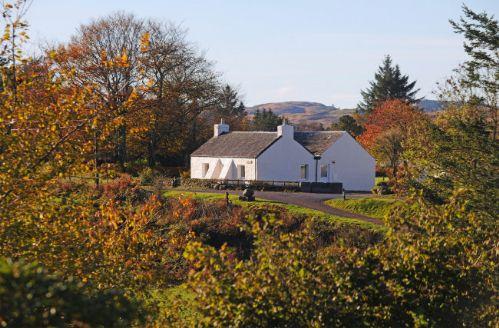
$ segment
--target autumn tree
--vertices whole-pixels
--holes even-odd
[[[162,160],[170,154],[177,154],[183,151],[190,152],[193,148],[198,146],[198,131],[197,126],[203,124],[199,117],[203,113],[214,109],[217,99],[218,82],[217,75],[213,70],[211,65],[185,38],[185,32],[177,26],[170,24],[163,24],[153,21],[148,21],[145,25],[141,43],[140,69],[143,74],[143,88],[146,98],[141,109],[135,116],[135,122],[144,127],[145,133],[138,135],[138,146],[146,145],[148,163],[150,167],[154,167],[158,159]],[[192,135],[184,131],[191,131]]]
[[[415,125],[405,144],[404,158],[411,164],[406,183],[421,190],[427,199],[437,203],[442,203],[447,199],[454,189],[465,188],[473,191],[472,195],[478,197],[473,199],[474,206],[488,207],[491,213],[498,210],[497,205],[496,193],[491,191],[495,190],[497,183],[499,156],[499,149],[496,142],[490,138],[489,125],[485,114],[470,105],[459,106],[455,105],[448,108],[434,121],[426,121]]]
[[[129,113],[134,109],[135,101],[138,91],[138,83],[140,79],[137,62],[140,51],[140,41],[143,31],[143,22],[133,16],[122,13],[117,13],[110,16],[92,21],[89,25],[81,25],[77,33],[73,36],[69,44],[58,49],[56,58],[59,65],[66,70],[72,70],[74,75],[71,81],[75,87],[83,88],[87,85],[94,85],[96,94],[100,99],[98,110],[110,112],[112,118],[117,124],[113,142],[114,146],[114,156],[123,171],[124,170],[127,156],[127,121]]]
[[[70,73],[55,69],[51,58],[33,59],[22,57],[23,64],[9,69],[15,69],[17,80],[15,88],[8,83],[1,94],[2,108],[0,123],[0,160],[2,164],[0,168],[0,214],[6,220],[22,220],[23,215],[36,215],[40,209],[39,199],[51,192],[51,186],[62,176],[78,171],[86,172],[88,159],[83,155],[89,153],[91,145],[85,137],[91,130],[96,114],[91,105],[94,101],[94,93],[91,86],[80,88],[71,87],[68,81]]]
[[[424,115],[417,109],[400,100],[391,100],[380,104],[368,117],[364,127],[364,131],[358,138],[359,142],[369,150],[371,151],[377,160],[379,165],[389,168],[392,175],[396,176],[401,157],[403,150],[403,143],[411,129],[411,126],[417,121],[426,119]]]
[[[415,89],[416,81],[410,82],[408,76],[401,73],[398,65],[393,66],[391,57],[387,55],[375,74],[374,81],[371,81],[368,89],[361,91],[363,101],[358,104],[358,111],[362,113],[370,113],[381,103],[387,100],[399,99],[410,104],[416,103],[419,99],[415,98],[419,89]]]

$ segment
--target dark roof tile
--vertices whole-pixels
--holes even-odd
[[[249,131],[245,132],[238,131],[226,133],[210,139],[190,155],[194,157],[222,157],[245,158],[256,158],[278,139],[277,132],[271,132]],[[321,155],[345,133],[344,131],[319,131],[315,132],[294,132],[294,139],[302,145],[314,155]]]
[[[342,131],[314,131],[312,132],[295,132],[294,135],[295,140],[301,144],[313,154],[316,155],[321,155],[333,144],[346,132]]]
[[[210,139],[204,144],[192,153],[191,156],[196,157],[223,157],[246,158],[256,158],[262,152],[271,145],[274,141],[278,139],[276,132],[260,132],[256,131],[238,132],[230,132]]]

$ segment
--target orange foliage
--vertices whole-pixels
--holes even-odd
[[[382,103],[377,107],[373,111],[368,117],[364,127],[364,132],[357,138],[360,143],[368,149],[371,149],[382,132],[392,129],[396,129],[400,131],[407,131],[413,123],[420,119],[422,119],[424,114],[414,107],[400,100],[389,100]]]

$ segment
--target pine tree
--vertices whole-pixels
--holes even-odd
[[[340,117],[338,122],[331,125],[331,129],[334,131],[337,130],[342,131],[346,131],[355,137],[359,136],[363,131],[363,127],[359,124],[353,116],[349,115],[344,115]]]
[[[375,75],[374,81],[371,81],[368,89],[361,91],[363,101],[358,104],[357,110],[362,113],[369,113],[381,102],[392,99],[399,99],[413,104],[421,99],[414,98],[419,89],[414,89],[415,87],[416,81],[409,82],[409,76],[401,74],[399,65],[393,66],[391,57],[387,55]]]
[[[266,110],[265,107],[262,111],[258,110],[255,113],[252,120],[252,130],[259,131],[275,131],[278,125],[279,125],[283,122],[284,118],[279,116],[272,112],[272,110]]]
[[[242,118],[245,114],[245,107],[244,103],[240,100],[240,96],[236,90],[227,84],[222,89],[220,93],[220,104],[218,108],[219,113],[226,119],[233,118]]]
[[[470,98],[475,98],[482,108],[488,109],[489,119],[493,125],[492,139],[496,139],[499,122],[498,110],[499,76],[499,26],[498,21],[494,16],[484,12],[478,13],[463,5],[463,10],[464,16],[457,21],[449,20],[455,32],[464,36],[465,40],[463,47],[469,58],[462,66],[463,72],[459,81],[462,86],[471,93]]]

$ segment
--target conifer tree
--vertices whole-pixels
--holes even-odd
[[[380,103],[387,100],[398,99],[411,103],[414,103],[420,100],[415,97],[419,89],[414,89],[415,87],[416,81],[409,82],[409,76],[401,74],[399,65],[393,66],[391,57],[387,55],[375,75],[374,81],[371,81],[368,89],[361,91],[363,101],[358,104],[357,110],[362,113],[369,113]]]
[[[271,111],[273,110],[266,110],[265,107],[262,111],[258,110],[254,114],[252,122],[252,130],[259,131],[275,131],[278,125],[279,125],[283,122],[284,118],[279,116]]]
[[[485,12],[478,13],[463,5],[463,9],[464,17],[461,17],[458,21],[450,20],[450,23],[456,33],[464,35],[465,40],[463,45],[466,53],[469,57],[464,63],[456,72],[461,74],[458,82],[463,87],[458,90],[464,89],[469,92],[469,100],[474,100],[484,109],[488,110],[488,118],[493,125],[492,140],[496,139],[499,122],[498,109],[499,82],[499,27],[498,20],[492,15]]]
[[[245,108],[244,103],[240,100],[240,96],[237,91],[228,84],[226,84],[222,89],[220,93],[220,103],[217,109],[224,118],[242,118],[245,114]]]

